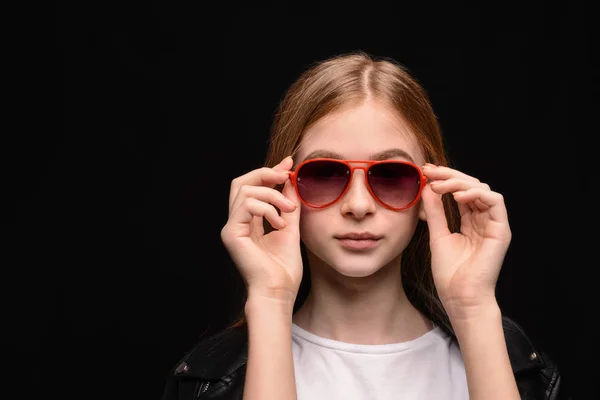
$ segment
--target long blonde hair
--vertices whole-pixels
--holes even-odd
[[[306,70],[289,88],[282,99],[276,112],[271,131],[268,151],[264,165],[272,168],[288,155],[295,155],[306,131],[323,117],[343,107],[359,104],[369,98],[384,102],[401,115],[411,128],[421,146],[426,161],[435,164],[449,166],[441,130],[426,92],[404,66],[394,60],[386,58],[376,58],[363,52],[341,54],[317,63]],[[419,220],[415,233],[401,256],[401,279],[408,298],[419,311],[453,337],[455,336],[447,315],[438,297],[431,271],[428,229],[425,222]],[[451,197],[442,196],[450,230],[454,232],[458,230],[460,219],[456,204]],[[294,311],[302,305],[310,289],[310,279],[306,254],[303,247],[304,272]],[[243,309],[230,328],[245,328],[246,322]]]

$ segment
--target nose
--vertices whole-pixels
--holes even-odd
[[[343,215],[347,216],[351,216],[357,219],[361,219],[368,215],[373,214],[376,210],[377,205],[375,200],[372,196],[367,187],[366,177],[363,169],[356,169],[352,177],[350,185],[347,192],[341,200],[341,207],[340,209]]]

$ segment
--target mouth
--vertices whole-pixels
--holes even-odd
[[[336,236],[336,239],[344,240],[348,239],[349,240],[378,240],[382,237],[368,232],[362,232],[360,233],[352,233]]]
[[[347,235],[336,237],[339,242],[344,248],[352,250],[368,250],[377,247],[380,241],[381,237],[375,235],[369,234],[350,234],[352,235]]]

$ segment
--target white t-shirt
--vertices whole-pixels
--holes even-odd
[[[292,345],[298,400],[464,400],[469,398],[463,359],[459,348],[438,325],[420,337],[407,342],[379,345],[350,344],[317,336],[293,324],[292,329]]]

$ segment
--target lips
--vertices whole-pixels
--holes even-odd
[[[382,237],[369,232],[353,232],[355,233],[350,233],[336,236],[334,237],[338,240],[342,247],[350,251],[364,251],[374,249],[378,247],[379,241]]]
[[[380,241],[375,239],[359,239],[339,238],[338,240],[341,246],[346,249],[350,251],[365,251],[374,249],[378,247]]]
[[[382,237],[368,232],[361,232],[359,233],[352,233],[336,236],[337,239],[341,239],[360,240],[378,240]]]

